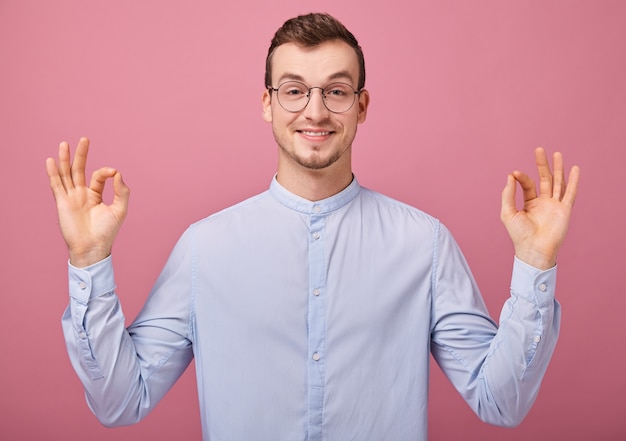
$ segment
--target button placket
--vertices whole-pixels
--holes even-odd
[[[326,216],[321,205],[315,204],[309,208],[309,238],[308,263],[309,267],[308,304],[308,346],[309,350],[308,373],[308,405],[309,439],[321,439],[321,431],[323,416],[323,406],[325,391],[325,364],[322,359],[324,355],[325,326],[325,299],[326,279],[325,230],[326,226]]]

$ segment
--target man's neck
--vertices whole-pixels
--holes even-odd
[[[279,168],[277,175],[277,181],[290,192],[310,201],[317,201],[325,199],[339,193],[343,190],[352,182],[353,178],[351,170],[349,169],[340,173],[330,169],[312,170],[305,169],[299,170],[292,170],[294,169],[282,170]]]

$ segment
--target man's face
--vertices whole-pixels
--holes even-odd
[[[313,89],[307,106],[301,111],[293,113],[282,108],[277,99],[276,92],[265,91],[263,98],[263,118],[272,124],[273,133],[279,147],[279,167],[292,167],[318,170],[327,168],[335,164],[350,168],[350,160],[351,146],[357,130],[357,125],[365,120],[369,97],[367,91],[362,91],[351,108],[345,113],[333,113],[325,107],[320,89]],[[276,48],[272,58],[272,87],[276,88],[286,81],[293,80],[299,81],[310,87],[324,87],[335,82],[348,83],[354,90],[358,87],[359,73],[358,60],[354,49],[344,42],[337,40],[323,43],[313,47],[302,47],[292,43],[287,43]]]

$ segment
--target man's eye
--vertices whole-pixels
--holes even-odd
[[[333,88],[327,92],[327,95],[336,96],[344,96],[346,95],[346,91],[344,89],[338,88]]]
[[[287,89],[285,92],[286,95],[300,95],[305,93],[302,90],[298,89]]]

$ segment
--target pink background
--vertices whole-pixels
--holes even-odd
[[[582,183],[569,236],[559,260],[559,296],[564,312],[561,337],[536,404],[520,428],[503,430],[480,423],[434,367],[430,398],[430,440],[626,440],[626,352],[624,322],[624,167],[626,156],[626,3],[619,1],[314,1],[64,1],[0,0],[0,133],[2,142],[0,248],[2,291],[0,299],[0,439],[135,440],[201,439],[194,372],[190,369],[156,410],[142,423],[130,428],[104,429],[89,412],[65,351],[59,319],[67,302],[66,251],[57,226],[55,210],[44,167],[45,158],[56,154],[58,142],[66,139],[74,146],[81,134],[92,138],[91,168],[112,164],[121,170],[133,191],[129,216],[114,249],[119,290],[128,319],[134,318],[179,234],[189,223],[267,188],[275,169],[276,149],[269,126],[261,120],[264,58],[272,33],[286,18],[312,10],[330,12],[342,20],[359,38],[365,52],[372,101],[368,118],[354,142],[355,171],[361,183],[430,212],[444,221],[455,234],[471,264],[492,313],[497,317],[507,294],[513,251],[499,220],[500,193],[508,172],[518,167],[533,173],[533,147],[564,151],[566,163],[582,166]]]

